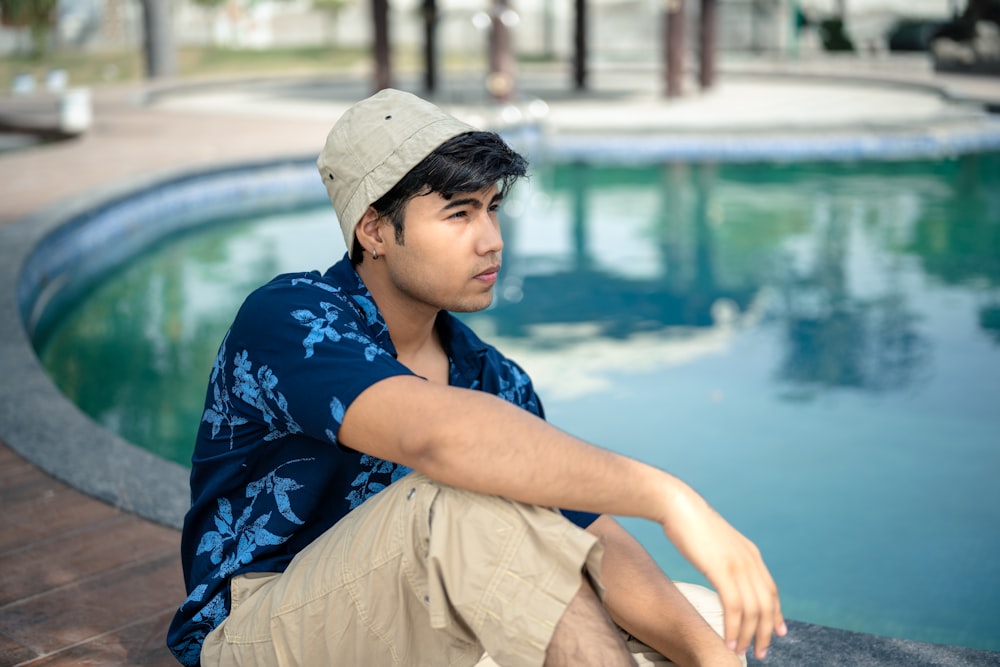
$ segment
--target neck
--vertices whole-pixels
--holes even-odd
[[[420,371],[417,367],[425,367],[433,359],[444,357],[443,349],[437,336],[435,327],[439,310],[429,305],[416,303],[412,300],[408,299],[397,290],[393,289],[386,273],[381,266],[374,266],[379,260],[373,262],[367,259],[355,267],[359,275],[375,301],[384,319],[399,360],[415,372],[427,377],[429,373]]]

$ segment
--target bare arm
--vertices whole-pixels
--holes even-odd
[[[680,552],[713,584],[723,601],[727,642],[743,652],[755,636],[758,653],[769,645],[772,632],[784,628],[776,588],[755,546],[723,520],[698,494],[677,478],[659,469],[583,442],[514,405],[487,393],[431,383],[409,375],[386,379],[365,390],[347,409],[338,437],[342,443],[357,450],[411,467],[438,481],[477,492],[502,496],[530,504],[645,518],[659,523]]]
[[[703,665],[737,667],[741,664],[735,653],[726,648],[723,640],[662,571],[645,550],[613,517],[603,515],[587,529],[600,538],[604,551],[601,576],[606,592],[604,603],[615,622],[632,635],[681,667],[691,667]]]

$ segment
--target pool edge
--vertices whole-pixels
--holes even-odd
[[[0,439],[13,450],[47,473],[77,489],[121,509],[171,528],[179,528],[188,504],[188,470],[139,448],[89,418],[59,390],[42,367],[29,338],[21,313],[18,290],[25,261],[40,241],[70,219],[92,209],[103,201],[154,183],[165,174],[156,177],[137,179],[67,201],[21,219],[0,229]]]
[[[287,169],[301,169],[312,161],[312,157],[291,156],[281,159],[243,161],[196,169],[180,169],[139,177],[82,195],[23,218],[0,229],[0,440],[42,470],[86,494],[164,526],[180,529],[189,503],[189,468],[158,456],[130,442],[91,419],[61,392],[42,366],[31,342],[31,329],[36,323],[36,303],[40,298],[51,299],[65,284],[58,259],[53,267],[31,268],[36,275],[25,277],[30,264],[61,231],[74,241],[74,223],[84,230],[117,204],[127,204],[141,196],[164,197],[156,191],[180,184],[192,184],[206,177],[239,181],[248,173],[271,175]],[[201,210],[185,217],[183,209],[177,219],[157,232],[160,237],[212,220],[212,215]],[[197,208],[182,198],[171,203],[179,208]],[[122,227],[121,234],[127,234],[128,219],[107,223]],[[292,187],[288,199],[300,200],[302,193]],[[251,197],[240,205],[253,207],[259,200]],[[222,195],[216,192],[209,204],[218,203]],[[315,179],[316,193],[323,193],[320,180]],[[100,247],[101,239],[91,239],[90,245]],[[287,183],[277,178],[276,188]],[[25,287],[30,278],[36,284]],[[76,246],[72,252],[85,252]]]

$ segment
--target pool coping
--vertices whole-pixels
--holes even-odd
[[[248,174],[272,174],[290,166],[292,171],[305,171],[312,157],[235,163],[196,170],[178,170],[137,178],[89,193],[31,215],[0,229],[0,439],[36,466],[78,490],[157,523],[179,529],[189,502],[188,468],[155,455],[135,445],[91,419],[65,397],[45,371],[34,350],[30,332],[38,322],[38,301],[45,306],[68,281],[68,269],[79,255],[94,248],[119,254],[190,227],[213,222],[212,211],[203,212],[204,198],[193,218],[182,215],[190,201],[175,197],[171,203],[180,213],[170,226],[161,226],[150,234],[137,234],[130,215],[121,215],[116,206],[130,204],[143,197],[162,203],[172,188],[189,186],[201,178],[239,180]],[[105,227],[119,225],[118,233],[131,240],[123,244],[104,228],[80,240],[102,215],[113,218]],[[239,200],[248,208],[260,203],[269,194],[259,190]],[[302,192],[292,189],[287,200],[274,202],[276,207],[303,200]],[[87,276],[114,266],[118,258],[84,270]],[[36,261],[48,242],[53,257],[48,263]],[[317,197],[324,193],[317,177],[315,184]],[[290,181],[277,179],[278,187]]]
[[[230,173],[308,160],[312,157],[234,163],[196,170],[173,170],[118,183],[56,205],[0,229],[0,439],[39,468],[87,494],[162,525],[179,529],[188,503],[188,468],[151,454],[91,420],[59,391],[42,367],[34,352],[23,318],[24,309],[19,290],[26,264],[41,242],[68,223],[107,207],[109,201],[127,200],[137,194],[203,176]],[[891,638],[793,621],[790,637],[777,640],[766,665],[834,664],[871,665],[1000,665],[1000,653]]]
[[[26,217],[0,229],[0,440],[29,461],[54,477],[85,493],[160,524],[177,528],[188,503],[187,470],[141,449],[93,421],[63,395],[45,371],[36,355],[23,320],[18,295],[20,280],[26,259],[41,240],[72,218],[97,207],[110,198],[125,196],[137,187],[150,185],[159,179],[149,178],[116,185],[75,198]]]

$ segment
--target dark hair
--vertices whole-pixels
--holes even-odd
[[[517,180],[526,174],[527,160],[509,147],[503,139],[494,132],[474,131],[458,135],[444,142],[413,168],[394,186],[372,205],[380,217],[389,219],[393,226],[397,243],[403,244],[405,207],[413,197],[436,192],[447,200],[455,194],[477,192],[498,183],[501,195],[505,195]],[[364,252],[355,236],[351,254],[354,265],[362,261]]]

